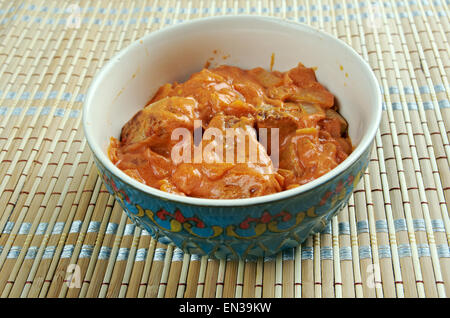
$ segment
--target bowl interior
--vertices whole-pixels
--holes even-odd
[[[309,67],[315,67],[318,80],[334,94],[339,102],[341,114],[346,118],[349,124],[349,134],[356,149],[368,147],[378,126],[381,109],[378,85],[370,68],[351,48],[335,38],[304,25],[271,18],[241,17],[206,18],[167,28],[161,31],[152,33],[135,42],[112,59],[95,78],[90,89],[85,103],[83,124],[89,143],[98,158],[104,162],[108,161],[106,153],[110,136],[119,137],[122,126],[151,98],[159,87],[167,82],[184,81],[193,73],[201,70],[209,59],[212,65],[228,64],[244,68],[262,67],[270,69],[272,55],[274,70],[285,71],[294,67],[300,62]]]

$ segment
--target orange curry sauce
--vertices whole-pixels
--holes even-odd
[[[231,66],[221,66],[214,69],[204,69],[192,75],[185,83],[163,84],[149,103],[123,127],[120,139],[111,138],[108,157],[120,169],[133,178],[147,185],[168,192],[200,198],[226,199],[245,198],[266,195],[293,188],[314,180],[337,166],[353,151],[347,131],[347,123],[337,111],[333,95],[316,80],[315,71],[300,64],[287,72],[270,71],[260,68],[245,70]],[[226,128],[240,128],[236,131],[247,133],[245,149],[231,149],[243,152],[245,160],[231,162],[208,160],[188,162],[173,160],[172,152],[181,139],[171,137],[175,129],[182,128],[188,132],[188,149],[193,153],[196,145],[194,141],[195,129],[194,120],[201,123],[200,130],[204,132],[211,128],[224,132]],[[278,146],[275,150],[258,142],[258,131],[263,128],[278,128]],[[260,153],[257,162],[249,160],[249,150],[254,145]],[[200,141],[205,150],[212,141],[203,137]],[[278,160],[278,168],[272,163],[270,155],[276,152]],[[226,151],[230,146],[226,144],[222,149]]]

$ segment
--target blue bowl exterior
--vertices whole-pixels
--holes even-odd
[[[207,255],[218,258],[242,258],[251,259],[263,256],[271,256],[285,249],[296,247],[307,239],[309,235],[322,231],[334,215],[345,205],[368,164],[371,147],[368,147],[361,157],[343,173],[308,191],[285,199],[252,206],[223,206],[219,207],[197,206],[162,199],[137,189],[115,176],[109,171],[94,157],[100,175],[107,189],[116,199],[133,222],[150,233],[156,239],[166,237],[185,252],[191,254]]]

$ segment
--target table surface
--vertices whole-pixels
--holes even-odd
[[[0,0],[0,297],[447,297],[450,293],[450,225],[448,211],[450,195],[450,105],[449,70],[450,2],[446,0],[376,1],[309,1],[227,0],[205,1],[196,0],[126,1],[18,1]],[[349,44],[369,62],[379,80],[384,99],[382,120],[368,168],[343,211],[336,216],[322,234],[312,236],[302,245],[273,257],[252,261],[218,260],[187,254],[165,241],[156,241],[146,232],[134,226],[101,184],[80,125],[82,103],[92,78],[111,56],[145,34],[187,20],[226,14],[249,14],[279,17],[308,24],[332,34]]]

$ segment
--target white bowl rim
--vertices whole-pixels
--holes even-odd
[[[282,200],[307,192],[334,178],[345,171],[355,163],[372,144],[381,121],[382,107],[382,100],[378,82],[369,64],[348,44],[327,33],[302,23],[274,17],[266,17],[250,15],[227,15],[201,18],[166,27],[162,29],[145,35],[120,51],[107,62],[95,76],[89,88],[83,105],[82,122],[85,136],[90,147],[95,156],[108,171],[124,182],[138,190],[163,200],[180,203],[185,205],[219,207],[234,207],[260,205]],[[337,42],[346,49],[351,57],[358,60],[365,69],[364,71],[369,75],[369,80],[376,91],[375,98],[375,104],[379,107],[365,134],[358,145],[348,157],[335,168],[316,179],[305,184],[292,189],[258,197],[237,199],[212,199],[183,196],[166,192],[146,185],[130,177],[114,165],[89,133],[90,128],[87,124],[87,114],[96,89],[101,83],[108,70],[125,55],[128,51],[155,36],[163,32],[180,28],[193,24],[212,23],[218,21],[237,20],[258,20],[271,23],[276,23],[316,33],[327,40]]]

